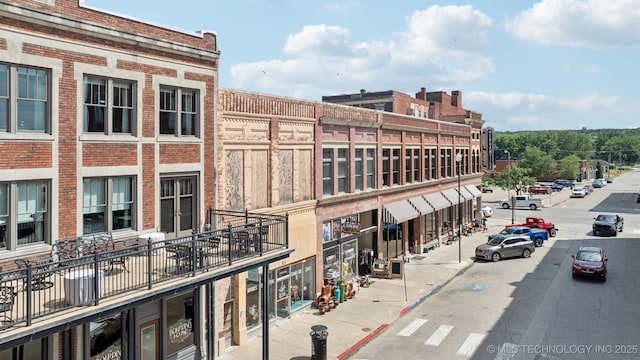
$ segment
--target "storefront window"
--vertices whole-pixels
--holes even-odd
[[[167,332],[166,336],[167,342],[167,353],[171,355],[176,353],[186,348],[194,345],[194,300],[193,293],[189,292],[169,299],[167,301]]]
[[[351,276],[355,276],[356,263],[357,243],[356,238],[354,240],[347,242],[342,245],[342,274],[342,279],[347,279]]]
[[[323,265],[324,277],[325,281],[330,280],[336,280],[340,278],[340,267],[339,248],[338,246],[334,246],[323,251],[324,264]]]
[[[100,321],[89,323],[90,341],[90,359],[95,360],[117,359],[121,359],[122,355],[122,340],[121,336],[122,326],[122,317],[120,315],[114,317],[100,320]]]
[[[261,323],[261,309],[262,307],[260,302],[261,294],[260,273],[258,268],[249,270],[248,269],[246,281],[246,327],[249,329],[259,326]]]

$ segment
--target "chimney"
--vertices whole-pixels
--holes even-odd
[[[426,87],[421,87],[421,89],[418,98],[419,99],[426,101],[427,99],[426,91]]]
[[[462,106],[462,96],[461,91],[457,90],[456,91],[452,91],[452,106],[456,107],[457,108],[461,108]]]

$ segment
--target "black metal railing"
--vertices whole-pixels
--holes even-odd
[[[49,257],[35,258],[20,262],[17,269],[0,273],[0,331],[20,325],[30,326],[34,320],[79,306],[98,305],[101,300],[136,291],[151,289],[158,284],[229,266],[238,261],[260,256],[265,253],[288,248],[288,238],[287,234],[288,216],[266,216],[243,213],[228,212],[212,210],[210,215],[226,221],[217,223],[221,228],[157,242],[142,243],[129,241],[119,242],[111,249],[96,251],[90,254],[64,259]]]

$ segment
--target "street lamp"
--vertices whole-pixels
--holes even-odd
[[[463,156],[459,151],[456,155],[457,170],[458,180],[458,225],[459,229],[458,242],[458,247],[459,263],[461,263],[461,247],[462,225],[462,218],[461,195],[461,186],[460,182],[461,172],[461,163]]]
[[[510,192],[511,171],[510,157],[510,153],[508,150],[504,150],[505,154],[506,152],[508,156],[508,186],[507,184],[508,199],[511,209],[512,214],[511,219],[511,224],[515,224],[514,215],[514,206],[512,198]]]

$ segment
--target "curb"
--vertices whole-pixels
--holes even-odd
[[[338,360],[341,360],[347,357],[353,352],[376,336],[378,334],[383,330],[389,326],[389,324],[383,324],[357,342],[345,351],[339,355],[337,357]]]

